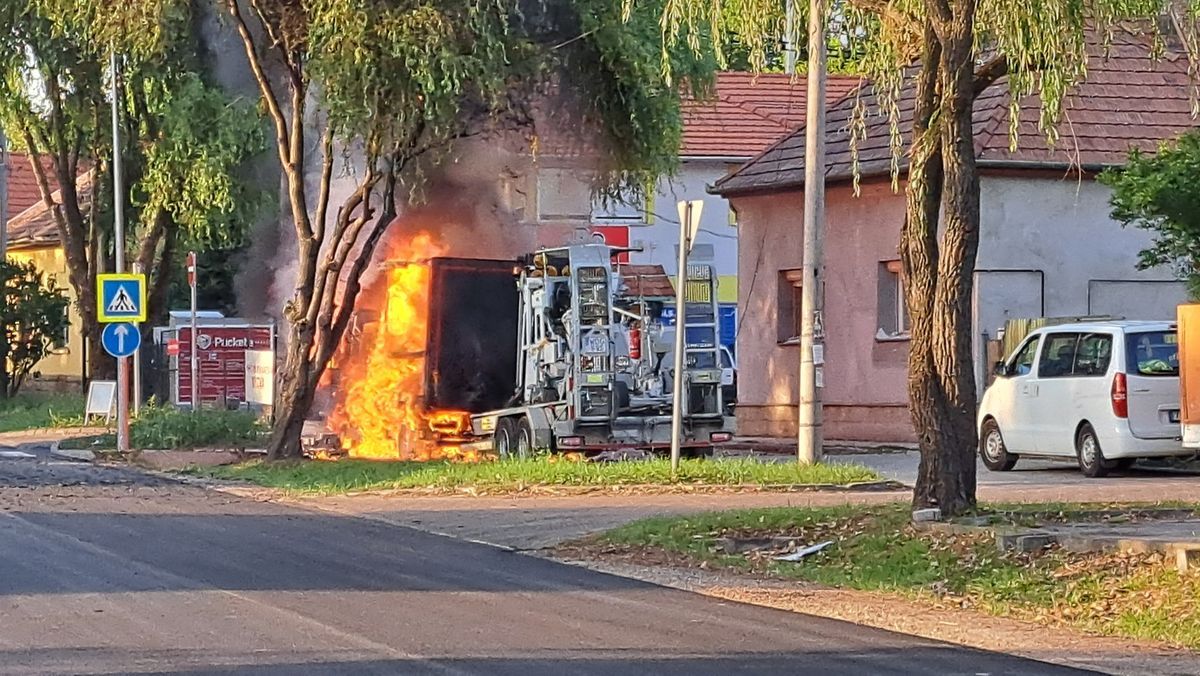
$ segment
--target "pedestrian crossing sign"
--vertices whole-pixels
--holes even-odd
[[[147,320],[146,286],[144,274],[99,274],[97,278],[97,320],[102,323],[129,322],[143,322]]]

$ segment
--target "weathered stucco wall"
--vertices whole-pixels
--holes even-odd
[[[1108,189],[1092,181],[1026,174],[983,176],[981,183],[981,238],[973,299],[976,372],[982,381],[987,360],[982,341],[985,331],[992,338],[1008,318],[1109,314],[1134,319],[1169,319],[1187,294],[1166,270],[1137,271],[1137,253],[1150,243],[1149,232],[1122,228],[1109,218]],[[848,185],[829,186],[827,199],[825,319],[827,336],[825,382],[827,438],[902,442],[913,439],[906,404],[906,340],[879,340],[880,263],[894,259],[903,217],[904,200],[885,183],[864,184],[860,197],[854,198]],[[778,344],[779,271],[801,267],[802,191],[784,194],[733,199],[740,216],[740,306],[745,314],[739,341],[739,433],[747,435],[789,436],[795,433],[796,346]]]
[[[903,196],[893,194],[888,183],[865,184],[858,198],[847,184],[830,186],[827,193],[825,308],[825,433],[828,438],[881,441],[909,439],[907,409],[904,404],[907,340],[877,341],[878,320],[877,311],[878,270],[880,263],[895,259],[904,206]],[[780,270],[799,269],[802,263],[803,193],[797,192],[774,196],[735,198],[733,202],[739,214],[739,306],[743,314],[739,342],[739,379],[738,432],[744,435],[789,436],[795,433],[798,346],[779,343]]]

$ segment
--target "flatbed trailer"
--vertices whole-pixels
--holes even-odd
[[[425,370],[426,398],[433,433],[439,443],[494,452],[498,456],[524,457],[539,451],[567,450],[585,453],[627,449],[664,451],[670,448],[671,420],[665,317],[661,306],[623,293],[622,281],[610,262],[622,249],[593,244],[542,250],[516,261],[433,258]],[[690,454],[701,454],[732,437],[724,426],[715,285],[711,267],[697,266],[689,271],[684,428],[683,448]]]

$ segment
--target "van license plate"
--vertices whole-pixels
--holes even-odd
[[[1176,423],[1180,422],[1180,410],[1168,410],[1168,422],[1172,423]]]

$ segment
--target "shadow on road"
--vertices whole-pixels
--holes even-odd
[[[587,574],[573,568],[503,550],[357,518],[292,511],[272,514],[140,514],[0,511],[0,595],[219,589],[237,591],[478,591],[483,592],[587,590],[609,590],[649,586],[625,578]]]

